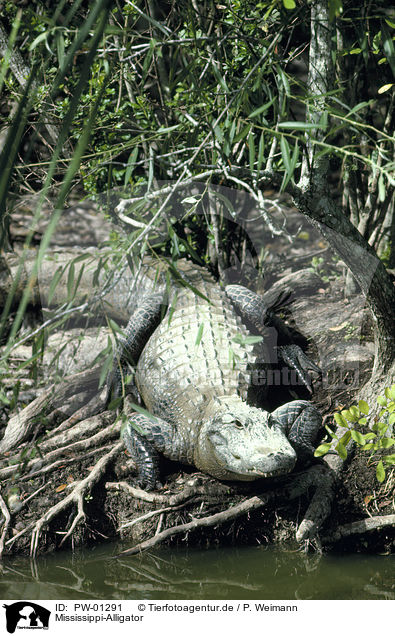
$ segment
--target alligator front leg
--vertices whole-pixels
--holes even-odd
[[[298,345],[292,344],[292,334],[284,322],[274,314],[270,307],[266,306],[263,300],[259,295],[240,285],[228,285],[225,289],[227,295],[237,309],[245,319],[252,323],[259,333],[262,333],[265,327],[274,327],[277,333],[278,340],[278,344],[276,348],[279,360],[282,360],[290,369],[294,369],[300,380],[311,394],[311,381],[309,371],[313,371],[320,373],[319,367],[312,362],[304,353]]]
[[[119,397],[122,393],[123,378],[127,375],[128,364],[135,366],[142,351],[146,343],[158,325],[160,321],[165,304],[164,294],[160,292],[149,295],[144,299],[136,309],[130,318],[124,333],[124,337],[119,339],[118,347],[114,357],[113,366],[113,371],[107,382],[107,387],[106,406],[113,399]]]
[[[154,489],[156,484],[159,480],[159,453],[164,454],[171,459],[185,461],[184,454],[180,442],[180,436],[175,434],[175,429],[171,424],[161,418],[134,413],[128,422],[122,429],[121,436],[130,455],[136,464],[137,470],[137,482],[140,487],[149,490]]]
[[[277,427],[281,429],[288,438],[295,450],[299,459],[305,460],[312,458],[315,448],[314,444],[318,433],[322,426],[322,417],[318,409],[309,402],[304,400],[296,400],[287,403],[274,410],[271,415],[278,421]]]

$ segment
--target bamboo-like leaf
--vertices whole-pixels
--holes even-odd
[[[69,164],[57,198],[54,211],[42,239],[36,260],[31,275],[31,280],[35,279],[53,233],[55,230],[74,176],[78,169],[82,155],[86,147],[106,85],[104,81],[92,107],[86,126],[78,141],[76,149]],[[80,97],[87,82],[91,66],[95,57],[96,51],[102,36],[107,19],[108,10],[103,12],[90,43],[91,47],[86,57],[86,63],[82,68],[80,78],[75,87],[68,111],[65,116],[58,140],[48,171],[42,194],[39,201],[36,214],[40,209],[46,193],[50,185],[59,155],[71,126],[74,115],[78,107]],[[30,297],[30,288],[28,284],[22,297],[10,332],[7,351],[11,345],[20,326]],[[96,3],[96,8],[108,4],[109,0],[103,0]]]
[[[259,173],[263,164],[264,154],[264,131],[261,132],[261,133],[258,150],[257,168],[257,173]]]
[[[250,171],[253,172],[254,170],[255,158],[256,154],[255,150],[254,133],[251,131],[248,137],[249,160]]]
[[[66,268],[66,266],[62,267],[58,267],[55,272],[52,278],[49,289],[48,293],[47,302],[49,306],[51,305],[56,288]]]
[[[7,49],[5,53],[1,62],[0,69],[0,94],[1,94],[4,83],[5,76],[9,67],[9,62],[11,57],[11,53],[16,40],[17,35],[20,25],[22,13],[22,9],[18,9],[17,13],[13,22],[11,32],[9,37]]]
[[[298,121],[293,122],[280,122],[278,125],[278,129],[307,131],[311,130],[320,129],[324,130],[326,126],[324,123],[310,123]]]
[[[274,102],[277,98],[273,97],[269,102],[261,106],[250,113],[249,118],[253,118],[256,117],[261,114],[266,112]]]
[[[381,25],[381,31],[383,43],[383,48],[389,64],[391,68],[393,74],[395,77],[395,49],[393,41],[386,24],[382,20]]]
[[[291,170],[290,148],[288,142],[282,134],[280,140],[280,145],[283,162],[287,174],[289,174]]]
[[[199,346],[200,343],[203,335],[204,327],[204,323],[202,322],[199,326],[195,342],[195,347]]]
[[[236,144],[243,139],[248,135],[253,125],[249,124],[243,128],[236,136],[234,139],[234,144]]]

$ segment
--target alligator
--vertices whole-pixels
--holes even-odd
[[[275,330],[280,336],[279,340],[290,340],[290,333],[284,322],[265,304],[260,296],[243,286],[233,284],[222,288],[207,270],[188,261],[179,260],[166,271],[166,267],[153,263],[141,264],[133,286],[134,307],[123,337],[119,341],[114,361],[114,370],[108,384],[107,403],[121,397],[123,381],[131,367],[133,371],[132,386],[145,407],[134,412],[123,428],[122,435],[126,448],[137,467],[137,483],[146,490],[154,489],[159,479],[158,459],[161,453],[171,460],[195,466],[199,470],[221,480],[246,481],[285,475],[293,470],[298,459],[305,460],[312,457],[314,441],[322,424],[321,413],[307,400],[292,400],[270,412],[249,403],[249,390],[253,384],[252,373],[267,344],[269,334]],[[278,360],[296,370],[302,382],[310,389],[308,370],[320,371],[299,347],[292,343],[276,345]]]

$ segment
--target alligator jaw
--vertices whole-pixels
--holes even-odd
[[[247,481],[251,481],[257,479],[267,479],[279,476],[284,476],[293,471],[293,467],[287,468],[278,468],[280,469],[265,472],[261,470],[253,468],[244,470],[246,471],[242,473],[237,471],[233,471],[228,468],[228,472],[235,475],[234,479]]]

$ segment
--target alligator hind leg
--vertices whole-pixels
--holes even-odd
[[[298,345],[292,344],[292,334],[284,322],[274,314],[271,307],[267,306],[259,295],[240,285],[228,285],[225,289],[227,295],[237,309],[245,319],[252,323],[259,333],[263,333],[264,327],[272,327],[276,330],[279,344],[276,348],[279,360],[281,360],[291,369],[295,370],[300,380],[311,394],[311,382],[309,370],[321,373],[319,367],[312,362],[304,353]]]
[[[314,444],[318,433],[322,426],[322,417],[318,409],[309,402],[304,400],[295,400],[285,404],[273,411],[271,415],[278,420],[280,429],[285,433],[298,455],[299,459],[311,459],[315,449]]]
[[[138,413],[134,413],[122,430],[121,435],[127,450],[137,466],[137,482],[139,486],[147,490],[153,490],[159,478],[159,453],[163,453],[172,460],[185,461],[180,443],[175,433],[174,427],[163,419]]]

